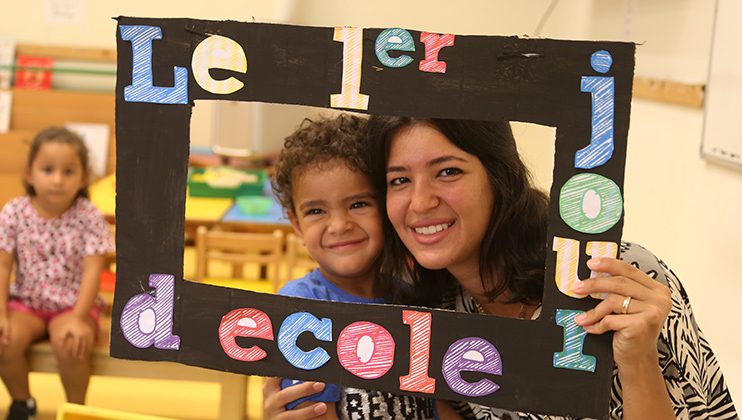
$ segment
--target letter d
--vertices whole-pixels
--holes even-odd
[[[149,278],[149,286],[155,288],[155,296],[145,293],[138,294],[129,299],[124,308],[120,320],[120,325],[124,336],[129,343],[138,348],[147,348],[153,345],[158,349],[171,350],[179,350],[180,337],[172,334],[174,291],[175,276],[168,274],[151,274]]]

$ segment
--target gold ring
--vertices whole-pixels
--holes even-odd
[[[629,310],[630,302],[631,304],[632,297],[628,296],[626,296],[622,303],[621,312],[623,314],[628,314]]]

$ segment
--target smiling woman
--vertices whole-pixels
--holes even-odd
[[[543,291],[546,226],[548,203],[546,196],[531,185],[529,173],[518,154],[509,124],[505,122],[486,122],[470,123],[454,120],[421,120],[410,118],[371,117],[368,130],[370,143],[380,145],[372,151],[374,180],[382,191],[386,191],[388,216],[394,229],[386,235],[387,248],[393,249],[386,261],[387,269],[406,278],[411,274],[415,280],[426,284],[420,290],[415,303],[430,306],[439,305],[442,294],[449,294],[458,282],[472,292],[476,302],[500,315],[532,314],[537,310]],[[409,274],[407,261],[393,257],[402,255],[415,262],[415,270]]]
[[[385,226],[386,251],[382,271],[395,277],[412,279],[415,284],[413,299],[415,304],[515,318],[537,318],[541,310],[547,254],[545,244],[549,200],[532,185],[528,171],[519,156],[509,123],[500,121],[440,120],[373,116],[368,123],[368,144],[371,151],[373,176],[379,190],[385,192],[388,221]],[[593,309],[574,318],[577,328],[596,335],[613,330],[614,373],[610,416],[620,418],[696,418],[718,412],[718,418],[733,418],[736,414],[715,358],[695,323],[681,284],[663,263],[641,247],[622,244],[621,260],[597,257],[588,244],[587,253],[594,256],[588,263],[594,278],[576,282],[559,291],[573,297],[600,296],[603,300]],[[548,418],[552,416],[510,412],[472,402],[451,403],[458,414],[467,418]],[[705,388],[694,379],[679,378],[657,360],[690,360],[686,345],[704,354],[683,368],[710,374],[700,381],[713,382],[714,386]],[[567,182],[560,193],[560,211],[564,209],[565,190],[573,179],[594,174],[579,173]],[[688,336],[690,331],[698,333],[680,346],[668,337]],[[554,353],[554,367],[558,367],[569,355],[565,353]],[[593,189],[578,189],[584,203]],[[707,389],[696,396],[687,396],[686,389]],[[564,325],[564,313],[556,312],[556,324]],[[561,249],[554,240],[558,267]],[[697,405],[696,400],[709,401],[707,406]],[[563,221],[572,225],[562,213]]]

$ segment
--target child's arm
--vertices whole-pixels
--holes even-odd
[[[8,313],[7,309],[9,292],[10,276],[14,262],[14,256],[11,254],[4,251],[0,251],[0,350],[8,344],[9,336],[9,330]]]
[[[93,321],[89,315],[97,296],[100,275],[104,262],[104,255],[88,255],[83,258],[83,273],[78,297],[72,311],[72,315],[64,325],[62,332],[56,337],[63,342],[59,344],[75,358],[84,359],[92,348],[94,341],[94,329],[90,329]]]
[[[98,293],[101,273],[105,260],[103,255],[88,255],[83,258],[83,270],[81,284],[78,298],[74,307],[73,311],[78,317],[85,318],[89,315],[90,311],[93,307]]]

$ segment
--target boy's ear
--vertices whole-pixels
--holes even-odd
[[[303,239],[303,233],[300,225],[298,221],[298,220],[293,212],[288,212],[287,211],[289,220],[296,234]]]

